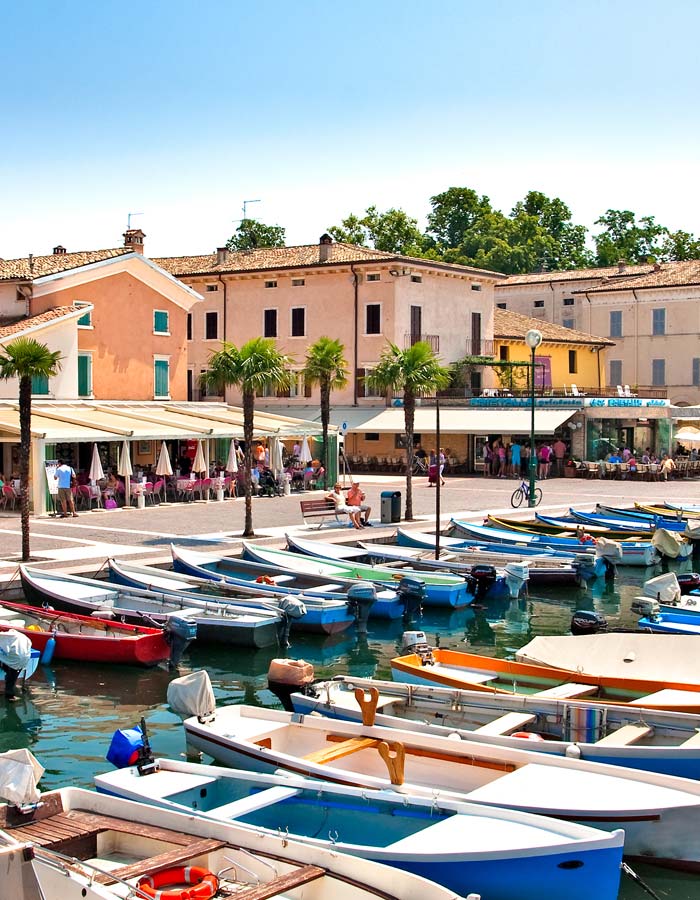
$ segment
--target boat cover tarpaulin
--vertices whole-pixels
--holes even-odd
[[[196,716],[201,719],[214,714],[216,703],[211,683],[208,674],[205,670],[199,670],[169,682],[167,693],[167,702],[176,713],[186,716]]]
[[[25,635],[11,629],[0,635],[0,661],[9,667],[18,671],[22,671],[28,664],[30,660],[32,647],[30,639]]]
[[[651,598],[658,599],[660,603],[672,603],[679,600],[681,596],[681,589],[675,572],[668,572],[650,579],[645,582],[644,587],[644,595]]]
[[[700,635],[664,635],[625,633],[611,633],[579,636],[538,636],[515,653],[518,661],[563,669],[588,675],[610,678],[625,678],[680,683],[700,687],[700,668],[697,663],[700,652]]]
[[[22,806],[39,802],[40,794],[36,786],[44,773],[44,769],[30,751],[26,749],[9,750],[0,754],[0,797],[8,802],[17,806]]]
[[[651,540],[652,545],[660,551],[666,557],[675,559],[679,556],[683,539],[679,533],[672,532],[664,528],[657,528]]]

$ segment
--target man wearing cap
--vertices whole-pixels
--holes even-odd
[[[370,520],[371,507],[365,503],[366,494],[361,490],[359,481],[353,481],[347,496],[347,500],[350,505],[357,507],[364,516],[360,521],[363,526],[371,526]]]

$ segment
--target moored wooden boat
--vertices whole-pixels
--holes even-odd
[[[192,885],[212,876],[217,896],[249,900],[297,897],[332,897],[341,900],[457,900],[454,892],[407,872],[378,865],[373,862],[290,841],[285,834],[254,833],[235,824],[185,814],[75,788],[66,788],[41,795],[43,802],[29,813],[19,814],[11,807],[0,807],[0,827],[20,842],[31,842],[42,861],[70,857],[74,866],[90,875],[90,883],[107,888],[102,896],[137,896],[134,890],[143,879],[156,878],[156,885],[180,885],[184,896],[201,896]],[[59,898],[71,896],[62,890],[66,880],[61,867],[56,866],[54,877],[46,870],[40,879],[44,897]],[[182,881],[190,877],[189,886]]]
[[[316,682],[302,691],[290,695],[294,710],[303,714],[320,713],[329,717],[361,722],[374,715],[374,724],[445,736],[457,733],[460,738],[480,743],[490,743],[557,756],[566,756],[682,777],[700,779],[700,744],[698,715],[640,708],[617,704],[550,698],[536,695],[507,695],[386,681],[340,675],[329,681]]]
[[[659,613],[641,617],[638,622],[638,626],[656,633],[665,634],[680,634],[700,636],[700,616],[693,612],[687,612],[681,609],[676,609],[669,611],[662,609]]]
[[[576,537],[577,523],[564,518],[535,513],[535,519],[520,520],[504,516],[487,515],[488,524],[503,529],[527,533],[568,537]],[[619,541],[626,540],[648,540],[647,528],[643,527],[637,532],[631,532],[627,529],[617,530],[593,525],[586,531],[595,537],[604,537],[609,540]]]
[[[49,641],[53,641],[52,658],[77,661],[151,666],[171,658],[171,644],[164,629],[140,626],[71,613],[37,608],[28,605],[5,602],[0,607],[0,631],[11,629],[19,631],[29,638],[34,648],[42,654],[46,651]]]
[[[307,622],[318,621],[318,630],[325,630],[337,623],[337,630],[342,630],[352,624],[354,617],[347,608],[348,592],[357,584],[357,580],[335,577],[330,582],[327,576],[310,573],[283,571],[280,567],[234,557],[220,557],[189,550],[171,545],[174,568],[177,572],[249,589],[253,587],[263,596],[285,594],[316,598],[320,601],[333,601],[329,603],[309,604]],[[370,617],[387,618],[400,618],[403,614],[404,606],[395,589],[378,591],[370,612]],[[311,619],[315,611],[317,619]]]
[[[512,900],[515,883],[519,900],[540,900],[544,896],[565,896],[570,900],[616,900],[624,834],[621,830],[608,834],[597,829],[503,809],[484,807],[470,803],[409,796],[386,790],[369,791],[281,773],[266,775],[172,760],[157,760],[158,772],[141,777],[135,766],[95,777],[98,791],[220,821],[232,821],[265,834],[286,834],[292,840],[387,864],[428,877],[462,896],[474,891],[493,900]]]
[[[700,784],[696,781],[566,758],[395,729],[353,723],[234,704],[217,710],[213,717],[187,718],[184,723],[188,745],[230,766],[265,772],[283,768],[300,774],[365,788],[387,788],[390,784],[401,793],[439,799],[446,797],[582,822],[606,830],[625,829],[625,856],[690,870],[700,869]]]
[[[374,583],[380,586],[395,585],[405,577],[419,580],[425,584],[425,605],[459,608],[469,605],[474,598],[473,585],[461,576],[413,570],[409,568],[396,569],[385,566],[375,566],[359,563],[353,560],[333,560],[325,558],[305,557],[295,553],[263,547],[243,541],[244,556],[255,562],[277,566],[280,570],[313,575]]]
[[[168,625],[174,628],[180,623],[191,628],[200,642],[211,642],[251,647],[270,646],[277,643],[277,635],[281,620],[275,611],[269,612],[242,610],[233,605],[184,595],[176,596],[136,589],[124,589],[106,582],[69,575],[43,571],[21,565],[20,574],[25,595],[30,602],[40,605],[47,604],[57,609],[89,615],[96,612],[102,618],[112,616],[132,624]]]

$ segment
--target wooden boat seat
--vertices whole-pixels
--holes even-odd
[[[644,707],[660,709],[674,709],[678,711],[694,713],[700,712],[700,691],[683,690],[666,688],[648,695],[643,696],[631,701],[628,705],[635,707]]]
[[[284,584],[295,580],[295,576],[291,575],[283,574],[275,575],[270,577],[275,584]]]
[[[645,737],[653,733],[653,728],[642,723],[631,723],[609,734],[605,737],[595,742],[597,746],[624,747],[636,743]]]
[[[596,685],[587,685],[572,683],[565,683],[552,688],[537,692],[530,696],[539,698],[562,699],[573,699],[579,697],[591,696],[597,692],[598,688]]]
[[[696,748],[700,747],[700,730],[696,730],[695,734],[694,734],[689,738],[682,742],[679,746],[686,748]]]
[[[285,894],[293,889],[325,876],[327,870],[313,865],[305,865],[267,882],[248,889],[237,890],[234,895],[237,900],[265,900]]]
[[[304,589],[303,593],[308,594],[312,594],[322,592],[334,592],[339,591],[342,587],[342,585],[335,583],[328,583]]]
[[[226,842],[213,839],[203,839],[156,855],[113,870],[110,874],[98,875],[95,879],[98,883],[106,885],[115,883],[118,878],[125,880],[153,874],[187,863],[195,863],[197,858],[227,847]]]
[[[537,718],[535,714],[512,712],[503,715],[484,725],[474,729],[474,733],[482,735],[493,736],[506,735],[517,731],[524,726],[531,723]]]
[[[431,670],[444,675],[455,680],[458,680],[466,684],[481,684],[493,681],[498,678],[498,674],[474,671],[462,668],[458,666],[451,666],[437,662],[431,666]]]
[[[357,712],[361,709],[352,691],[338,691],[332,695],[332,705],[339,709]],[[396,702],[399,698],[395,696],[385,695],[379,694],[376,707],[377,711],[381,710],[390,705]]]
[[[318,764],[325,764],[341,758],[364,749],[368,749],[377,747],[381,741],[376,739],[366,738],[354,738],[341,741],[333,746],[312,752],[302,757],[305,760]],[[333,736],[328,736],[328,740],[333,740]]]
[[[207,811],[208,815],[215,815],[223,818],[232,819],[242,816],[277,802],[290,798],[299,794],[299,789],[289,787],[278,786],[262,790],[248,796],[211,809]]]

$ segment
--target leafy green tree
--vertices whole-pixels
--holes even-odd
[[[307,383],[320,386],[320,404],[323,442],[323,466],[326,474],[324,484],[328,487],[328,430],[330,418],[330,398],[332,390],[344,388],[348,382],[348,363],[344,355],[344,346],[338,339],[322,336],[308,348],[303,374]]]
[[[446,191],[431,197],[430,202],[432,209],[428,216],[427,236],[441,252],[463,248],[463,255],[472,257],[476,249],[483,246],[504,224],[504,218],[501,213],[494,211],[487,196],[479,196],[473,189],[462,187],[451,187]]]
[[[221,349],[210,355],[208,368],[200,377],[200,382],[203,387],[218,391],[228,386],[236,386],[241,389],[243,407],[245,452],[244,459],[245,518],[243,537],[253,537],[251,472],[253,465],[253,453],[255,398],[265,390],[290,387],[294,376],[290,369],[293,361],[277,349],[273,339],[257,337],[239,347],[223,341]]]
[[[637,221],[635,213],[629,210],[617,210],[609,209],[594,223],[602,226],[603,230],[594,236],[597,253],[597,264],[603,266],[613,266],[621,259],[633,264],[643,263],[661,257],[663,242],[669,233],[666,228],[656,223],[653,216],[642,217]]]
[[[20,452],[19,457],[22,561],[28,561],[30,557],[29,497],[29,473],[31,453],[32,378],[47,379],[56,375],[61,367],[61,355],[59,351],[50,351],[47,346],[31,338],[19,337],[4,347],[4,353],[0,353],[0,378],[7,380],[17,377],[19,384]],[[33,477],[39,477],[39,473],[35,472]]]
[[[234,234],[227,242],[226,248],[230,250],[247,250],[285,246],[285,228],[278,225],[268,225],[246,217],[240,223]]]
[[[419,341],[403,351],[391,342],[383,353],[377,365],[366,377],[367,384],[382,392],[403,392],[406,447],[406,496],[405,519],[413,520],[412,499],[412,471],[414,459],[414,444],[413,440],[416,402],[417,397],[424,394],[432,395],[448,386],[450,379],[450,371],[442,366],[439,359],[427,342]]]
[[[680,230],[673,232],[669,232],[664,239],[662,244],[661,257],[664,260],[671,260],[678,261],[696,259],[700,258],[700,240],[690,233]]]
[[[392,208],[380,213],[375,206],[369,206],[362,218],[352,214],[342,221],[341,225],[330,228],[329,232],[335,240],[365,246],[370,246],[381,251],[415,256],[422,254],[423,236],[417,226],[417,220],[411,217],[403,210]]]
[[[550,198],[540,191],[530,191],[523,200],[516,203],[511,213],[512,227],[510,240],[511,246],[524,248],[526,257],[518,264],[527,266],[518,271],[535,271],[539,268],[562,270],[589,266],[592,262],[592,255],[586,246],[587,229],[583,226],[573,224],[569,207],[560,198]]]

